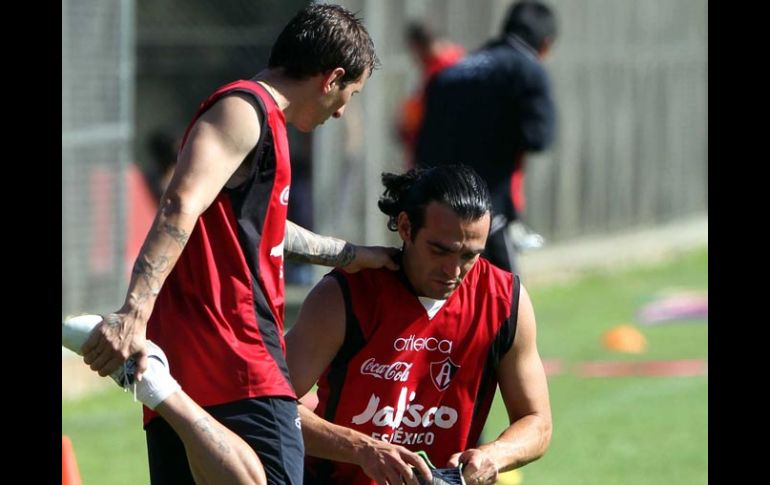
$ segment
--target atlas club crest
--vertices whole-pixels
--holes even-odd
[[[444,360],[437,362],[432,362],[430,365],[430,373],[432,381],[439,391],[445,391],[451,383],[452,378],[460,367],[451,361],[450,357],[446,357]]]

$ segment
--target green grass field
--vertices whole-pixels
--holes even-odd
[[[568,372],[548,378],[555,425],[552,442],[546,457],[521,469],[524,485],[552,484],[565,485],[591,484],[654,485],[705,484],[708,480],[708,377],[636,377],[580,378]],[[636,310],[655,295],[673,289],[708,290],[708,256],[705,248],[660,264],[623,270],[616,273],[591,274],[571,283],[528,288],[536,310],[539,348],[543,359],[561,359],[567,369],[577,362],[591,360],[708,359],[708,324],[704,321],[687,321],[651,327],[635,325],[648,340],[647,352],[637,355],[621,354],[604,349],[599,341],[603,331],[622,323],[635,324]],[[62,432],[72,439],[84,485],[148,483],[146,450],[141,423],[140,404],[132,402],[131,396],[116,388],[82,399],[62,402]],[[503,429],[507,422],[502,402],[496,400],[484,435],[490,440]]]

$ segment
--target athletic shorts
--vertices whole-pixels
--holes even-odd
[[[243,439],[254,449],[263,465],[269,484],[301,485],[303,481],[304,449],[296,400],[280,397],[261,397],[242,400],[204,408],[216,419]],[[194,484],[183,443],[166,421],[160,417],[155,417],[145,426],[151,483],[155,485],[180,484]]]

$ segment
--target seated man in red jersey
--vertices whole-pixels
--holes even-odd
[[[498,473],[518,468],[542,456],[550,443],[552,424],[546,376],[536,345],[536,323],[530,297],[517,276],[497,268],[481,257],[489,231],[491,202],[487,185],[470,167],[442,166],[423,170],[412,170],[402,175],[383,174],[385,190],[378,206],[389,217],[388,228],[399,233],[403,245],[399,271],[368,269],[351,275],[335,269],[320,281],[305,300],[297,322],[286,336],[288,370],[298,396],[304,395],[317,383],[319,403],[314,412],[299,406],[306,452],[305,483],[383,484],[420,483],[425,467],[415,463],[415,451],[423,450],[438,467],[461,467],[467,484],[495,483]],[[510,419],[510,424],[494,441],[477,446],[498,384]]]

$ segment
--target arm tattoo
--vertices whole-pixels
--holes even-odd
[[[222,432],[212,427],[208,417],[203,417],[195,421],[195,427],[203,433],[208,440],[212,441],[219,451],[224,454],[229,453],[230,449],[228,444],[224,437]]]
[[[189,236],[184,230],[172,225],[168,223],[162,223],[161,231],[165,233],[171,237],[183,248],[187,242],[189,238]]]
[[[161,286],[160,276],[168,269],[169,263],[169,259],[163,255],[155,260],[151,260],[143,250],[137,259],[132,272],[144,281],[150,293],[155,297],[159,293]]]
[[[356,250],[355,246],[347,242],[346,241],[339,256],[339,263],[335,266],[342,267],[349,265],[355,258],[356,254]]]
[[[355,259],[356,249],[354,245],[335,238],[318,235],[287,220],[286,228],[284,252],[287,259],[294,262],[318,264],[328,266],[343,267],[349,264]]]
[[[132,272],[144,281],[147,289],[138,293],[138,301],[140,302],[151,296],[158,296],[162,283],[161,279],[170,266],[170,260],[166,255],[160,256],[156,259],[152,259],[146,254],[144,246],[134,265]],[[188,240],[189,236],[185,230],[166,222],[161,223],[157,218],[151,231],[165,234],[170,237],[183,249]]]

